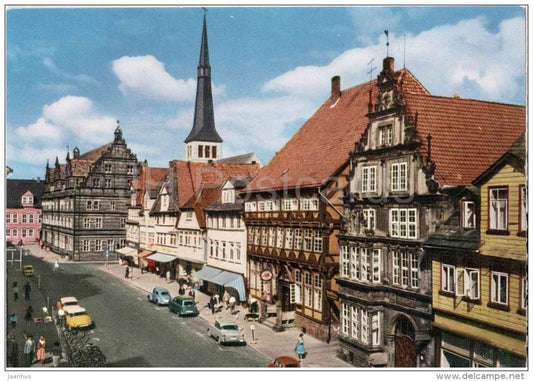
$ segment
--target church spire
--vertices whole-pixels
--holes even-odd
[[[198,73],[196,99],[193,127],[185,141],[187,144],[187,158],[204,160],[207,159],[220,159],[222,139],[215,128],[214,113],[211,83],[211,68],[209,62],[208,41],[207,37],[206,14],[204,13],[200,56],[198,68]],[[204,151],[206,143],[208,147],[215,146],[215,155],[212,154],[213,148],[210,149],[206,158],[205,152],[198,152],[200,148]]]

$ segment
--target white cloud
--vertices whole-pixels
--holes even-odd
[[[43,60],[43,65],[52,73],[63,78],[81,83],[90,84],[99,84],[96,80],[90,76],[85,74],[71,74],[60,70],[55,63],[50,57],[45,57]]]
[[[151,55],[133,57],[127,56],[122,57],[112,62],[113,71],[120,81],[119,88],[122,93],[126,95],[131,94],[136,94],[155,99],[160,100],[176,102],[190,102],[194,101],[196,92],[196,80],[191,78],[187,79],[176,79],[166,71],[164,64]],[[224,95],[224,87],[217,87],[213,86],[213,95]]]

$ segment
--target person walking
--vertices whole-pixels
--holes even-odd
[[[229,307],[229,301],[230,297],[228,292],[226,291],[228,290],[225,290],[223,295],[222,300],[227,310]]]
[[[191,287],[189,287],[189,291],[188,294],[191,298],[192,296],[194,300],[195,297],[195,292],[193,288]]]
[[[36,354],[37,360],[41,362],[41,367],[44,363],[44,362],[46,355],[46,341],[44,337],[45,336],[41,336],[39,340],[36,344]]]
[[[16,328],[17,320],[17,316],[15,312],[14,312],[10,315],[9,320],[9,321],[11,325],[12,329],[14,329]]]
[[[302,333],[300,333],[298,342],[295,347],[295,352],[298,358],[298,362],[299,360],[300,364],[305,356],[306,352],[304,345],[304,340],[303,338],[304,334]]]
[[[126,279],[129,278],[129,271],[130,271],[128,266],[126,266],[125,271],[125,277]]]
[[[15,282],[13,283],[13,287],[12,289],[14,297],[14,301],[16,302],[18,301],[18,297],[19,289],[17,282]]]
[[[53,367],[58,367],[61,359],[62,354],[62,350],[58,341],[57,340],[51,348],[52,357],[53,363]]]
[[[18,364],[19,357],[18,344],[13,333],[8,335],[6,351],[7,349],[7,366],[10,367],[18,367],[19,363]]]
[[[236,304],[236,300],[234,296],[232,295],[229,299],[229,304],[231,313],[233,314],[235,309]]]
[[[25,300],[30,300],[31,292],[31,286],[29,281],[28,280],[24,286],[24,290]]]
[[[54,265],[54,271],[58,271],[59,269],[59,264],[56,258]]]
[[[35,356],[35,343],[33,339],[32,335],[28,335],[27,339],[24,345],[24,353],[26,365],[27,367],[31,367],[33,360]]]
[[[213,315],[214,313],[215,315],[215,307],[217,303],[216,299],[212,293],[209,303],[209,305]]]
[[[25,317],[24,317],[28,325],[32,320],[32,318],[33,310],[31,305],[29,305],[26,310],[25,313]]]

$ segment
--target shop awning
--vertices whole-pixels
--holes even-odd
[[[155,253],[155,251],[149,250],[145,250],[141,252],[136,255],[141,258],[146,258],[146,257]]]
[[[223,271],[209,266],[205,266],[205,267],[191,275],[193,276],[193,277],[207,281],[211,281],[209,280]]]
[[[240,301],[246,301],[246,298],[244,282],[242,275],[235,273],[206,266],[201,270],[192,275],[192,276],[225,287],[229,287],[234,288],[238,292]]]
[[[126,256],[132,256],[137,254],[137,249],[129,247],[124,247],[114,251],[120,254],[122,254]]]
[[[165,254],[159,253],[155,253],[146,258],[147,259],[152,260],[156,262],[165,263],[170,262],[174,260],[179,259],[177,257]]]

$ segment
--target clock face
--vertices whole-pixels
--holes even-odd
[[[271,280],[273,276],[271,271],[267,269],[268,270],[263,270],[260,275],[261,279],[264,281],[269,281]]]

